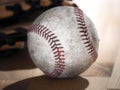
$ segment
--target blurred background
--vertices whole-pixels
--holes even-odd
[[[103,81],[100,82],[106,82],[105,86],[103,87],[107,87],[108,81],[108,80],[111,76],[116,60],[120,57],[119,52],[120,45],[119,41],[120,27],[120,9],[119,11],[120,5],[120,0],[0,0],[0,90],[4,88],[6,88],[3,90],[15,90],[17,89],[13,89],[14,85],[15,82],[20,81],[25,79],[43,75],[43,74],[33,63],[28,54],[26,44],[27,36],[26,38],[27,31],[34,20],[43,12],[51,8],[58,6],[70,6],[77,7],[77,6],[83,10],[85,14],[87,14],[95,24],[99,37],[100,41],[99,48],[99,56],[96,62],[86,71],[82,74],[80,75],[83,77],[87,77],[89,83],[93,83],[91,81],[95,79],[89,79],[89,77],[95,77],[99,78],[97,80],[101,79],[102,80],[101,78],[108,78]],[[27,86],[26,81],[19,85],[25,85],[23,89],[19,89],[22,90],[27,90],[26,87]],[[106,89],[89,89],[89,88],[86,90],[108,90]],[[12,89],[11,88],[11,84],[13,84]],[[16,83],[15,86],[17,85]],[[85,89],[80,89],[83,90]]]
[[[91,18],[95,25],[97,29],[99,36],[100,40],[99,49],[99,57],[97,61],[100,65],[102,64],[104,68],[105,66],[107,71],[108,69],[109,76],[112,69],[113,65],[118,55],[119,49],[120,44],[118,40],[119,40],[120,26],[120,10],[119,12],[120,1],[118,0],[113,0],[115,1],[111,0],[74,0],[75,4],[76,2],[78,6],[83,9],[86,14]]]

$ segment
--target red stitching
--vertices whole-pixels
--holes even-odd
[[[55,60],[55,67],[52,73],[51,74],[47,74],[49,75],[47,76],[56,77],[60,76],[65,68],[65,64],[64,59],[65,61],[64,55],[64,51],[59,39],[58,39],[56,35],[55,37],[55,34],[51,31],[49,31],[49,29],[43,25],[35,24],[30,27],[30,31],[28,32],[33,32],[39,34],[39,35],[47,40],[53,52]]]
[[[90,54],[94,61],[96,60],[98,56],[94,46],[89,37],[89,35],[85,22],[83,12],[81,9],[75,8],[74,10],[76,17],[78,25],[78,29],[80,29],[79,33],[80,33],[81,36],[83,41],[84,41],[85,47],[86,47],[89,54]]]

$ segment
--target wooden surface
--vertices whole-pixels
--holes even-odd
[[[38,77],[30,81],[29,85],[28,86],[28,90],[41,90],[39,89],[46,90],[107,90],[107,85],[109,81],[109,78],[99,77],[80,77],[80,76],[70,79],[53,79],[45,78],[44,76],[42,77]]]
[[[0,81],[0,85],[1,89],[0,90],[107,90],[107,85],[109,81],[109,78],[103,77],[81,77],[79,76],[75,78],[69,79],[51,79],[44,76],[38,76],[36,77],[28,78],[23,80],[17,81],[19,80],[2,80]]]

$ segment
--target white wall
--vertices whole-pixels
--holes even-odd
[[[102,62],[106,63],[105,62],[109,63],[114,62],[115,59],[117,55],[118,50],[120,47],[120,42],[119,44],[120,36],[120,0],[73,0],[88,16],[92,19],[95,24],[99,34],[100,39],[100,43],[99,54],[98,62],[99,62],[103,63]]]

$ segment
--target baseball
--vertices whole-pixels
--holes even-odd
[[[38,17],[33,23],[33,26],[32,24],[28,33],[28,49],[31,57],[36,66],[42,70],[45,74],[46,75],[53,78],[67,78],[74,77],[78,75],[83,72],[90,67],[97,58],[98,56],[97,50],[98,52],[98,45],[99,41],[97,33],[93,23],[92,22],[83,12],[82,10],[76,7],[64,6],[60,6],[48,10]]]

